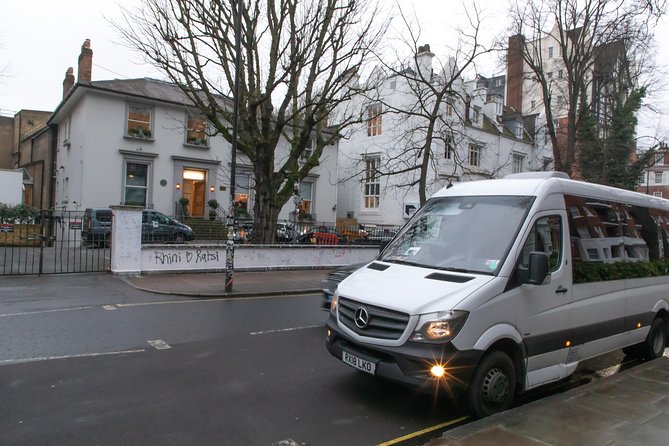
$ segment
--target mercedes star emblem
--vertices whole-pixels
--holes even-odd
[[[359,307],[355,312],[355,319],[354,319],[356,326],[362,329],[366,328],[369,322],[369,314],[365,307]]]

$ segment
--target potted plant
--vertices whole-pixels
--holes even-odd
[[[216,211],[219,205],[217,200],[215,199],[210,199],[207,203],[210,209],[209,210],[209,219],[211,220],[215,220],[217,216],[217,212]]]

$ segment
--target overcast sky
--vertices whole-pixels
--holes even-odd
[[[141,60],[139,56],[120,44],[120,38],[107,20],[119,20],[119,4],[131,8],[139,4],[139,0],[33,0],[29,1],[4,1],[0,18],[0,115],[11,115],[22,109],[54,111],[62,97],[62,82],[68,66],[76,68],[81,46],[85,39],[90,39],[93,52],[93,80],[148,77],[162,78],[161,74]],[[402,7],[410,12],[414,8],[422,27],[421,42],[431,44],[431,49],[439,57],[446,57],[445,30],[459,20],[453,17],[454,0],[399,0]],[[486,29],[497,35],[505,35],[505,0],[479,0],[483,4]],[[666,114],[659,116],[642,115],[642,120],[651,128],[644,132],[657,133],[656,126],[661,125],[660,133],[665,133],[669,124],[654,124],[669,120],[660,118],[669,117],[669,104],[655,98],[648,98]],[[657,38],[660,49],[657,61],[669,61],[669,19],[665,18],[664,25],[659,27]],[[504,74],[496,57],[481,61],[481,68],[486,75]],[[394,5],[393,0],[388,0],[385,4]]]

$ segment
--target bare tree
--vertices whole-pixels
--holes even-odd
[[[281,208],[292,197],[294,184],[305,178],[318,163],[325,147],[335,142],[347,127],[361,120],[360,112],[341,106],[356,92],[350,85],[351,76],[359,70],[379,43],[386,26],[373,0],[245,0],[240,24],[237,18],[238,0],[142,0],[141,8],[133,12],[124,10],[124,23],[115,25],[129,46],[137,50],[181,89],[188,99],[211,123],[216,132],[232,143],[232,109],[229,98],[234,92],[236,48],[233,31],[241,27],[241,51],[237,148],[253,166],[255,196],[253,241],[272,242],[276,236],[276,221]],[[279,144],[288,144],[288,155],[280,166],[275,166]],[[308,149],[314,149],[304,162],[299,162]]]
[[[526,0],[517,2],[511,11],[514,35],[510,43],[509,57],[521,57],[524,63],[524,89],[535,88],[539,90],[538,96],[543,103],[547,129],[552,143],[555,169],[570,174],[577,172],[577,134],[579,122],[579,107],[591,105],[593,95],[602,86],[592,84],[601,80],[594,71],[600,55],[612,46],[622,43],[627,47],[639,42],[647,41],[652,35],[653,20],[665,13],[665,0]]]

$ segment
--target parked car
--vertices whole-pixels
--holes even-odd
[[[392,229],[374,228],[376,229],[369,230],[365,239],[368,242],[379,243],[385,241],[389,241],[397,234],[397,230]]]
[[[333,295],[339,283],[355,271],[367,263],[357,263],[355,264],[347,265],[336,268],[329,272],[326,281],[326,285],[323,289],[323,299],[321,309],[329,311],[331,304]]]
[[[341,243],[344,239],[337,231],[335,227],[318,226],[309,229],[298,237],[298,243],[307,243],[327,245],[336,245]]]
[[[288,243],[296,241],[297,237],[297,234],[294,228],[291,224],[283,223],[277,223],[277,232],[276,241],[280,243]]]
[[[142,243],[163,242],[181,242],[193,240],[194,236],[192,228],[157,211],[150,209],[145,209],[142,213]],[[85,244],[91,244],[99,246],[107,246],[111,243],[112,211],[110,208],[87,208],[84,213],[81,237]]]
[[[188,226],[159,212],[149,209],[145,209],[142,213],[142,243],[163,242],[173,242],[182,243],[194,239],[194,231]]]
[[[87,208],[84,213],[81,233],[81,237],[84,244],[89,244],[99,246],[107,246],[109,243],[111,238],[112,216],[112,210],[109,208]]]

